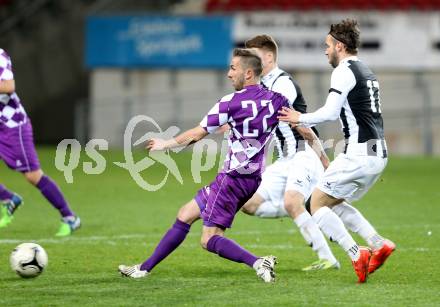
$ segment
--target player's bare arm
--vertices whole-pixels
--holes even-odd
[[[15,80],[13,79],[9,80],[1,80],[0,83],[0,94],[12,94],[14,91],[15,93]]]
[[[186,131],[172,139],[166,140],[158,138],[154,138],[148,141],[147,142],[146,148],[151,151],[157,151],[169,149],[177,147],[185,147],[198,141],[205,137],[209,133],[200,126],[198,126],[193,128]]]
[[[319,158],[325,170],[329,166],[330,162],[328,157],[325,152],[320,140],[311,128],[300,126],[295,127],[295,128],[298,132],[308,143],[311,148],[312,148]]]
[[[228,124],[224,124],[226,125],[223,125],[216,130],[215,133],[218,134],[222,134],[230,130],[230,128]]]

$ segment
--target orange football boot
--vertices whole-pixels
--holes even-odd
[[[392,241],[385,239],[383,245],[380,249],[373,251],[373,253],[371,257],[368,269],[369,274],[373,273],[374,272],[383,265],[386,260],[392,253],[395,250],[396,246]]]
[[[360,256],[358,260],[356,261],[352,261],[353,267],[357,276],[358,276],[358,283],[363,283],[367,281],[369,264],[370,262],[371,252],[370,248],[361,246],[359,248]]]

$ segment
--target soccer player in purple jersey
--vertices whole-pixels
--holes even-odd
[[[33,141],[33,135],[31,122],[24,109],[16,92],[11,60],[8,54],[2,49],[0,49],[0,158],[6,163],[9,168],[23,173],[26,179],[33,185],[38,188],[43,195],[62,216],[62,223],[55,236],[67,236],[80,227],[80,218],[72,212],[62,193],[54,181],[44,174],[40,167],[38,158]],[[0,200],[3,204],[1,210],[0,228],[5,227],[11,223],[15,211],[23,202],[22,198],[17,194],[8,190],[4,185],[0,184]]]
[[[253,51],[245,49],[235,49],[228,74],[236,91],[220,99],[203,119],[200,125],[181,134],[174,139],[169,140],[153,139],[148,142],[147,147],[150,151],[162,150],[194,143],[226,124],[230,127],[229,140],[229,148],[223,169],[211,184],[201,189],[193,199],[179,210],[176,221],[172,227],[164,236],[151,256],[144,263],[132,266],[120,265],[119,270],[122,275],[134,278],[139,278],[147,276],[155,266],[172,252],[184,241],[192,223],[199,219],[203,219],[203,229],[201,239],[201,244],[203,248],[222,257],[238,263],[243,263],[256,270],[257,276],[266,282],[273,282],[275,278],[274,267],[277,259],[273,256],[257,257],[233,241],[224,236],[225,230],[231,226],[236,213],[255,192],[261,181],[261,173],[265,162],[264,149],[278,123],[276,114],[281,107],[289,105],[288,100],[280,94],[265,89],[260,83],[260,76],[262,72],[262,65],[261,58]]]

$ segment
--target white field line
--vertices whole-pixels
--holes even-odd
[[[0,239],[0,245],[11,244],[18,244],[24,242],[30,242],[56,244],[69,244],[82,245],[92,244],[121,245],[140,245],[150,247],[155,247],[163,234],[122,234],[124,235],[108,236],[73,236],[66,238],[52,238],[30,239]],[[295,245],[291,243],[283,244],[253,244],[245,244],[245,248],[262,248],[282,250],[288,250],[311,249],[305,244]],[[397,251],[408,252],[423,252],[440,251],[440,248],[414,247],[398,247]],[[235,235],[267,235],[268,233],[261,231],[237,231],[232,233]],[[271,235],[284,234],[292,234],[298,232],[294,229],[290,229],[289,231],[284,231],[270,232]],[[184,244],[184,247],[189,248],[196,248],[200,246],[197,244]],[[193,233],[189,235],[190,237],[198,236],[201,234]],[[337,248],[337,244],[331,244],[331,248]],[[140,240],[148,242],[135,242]]]

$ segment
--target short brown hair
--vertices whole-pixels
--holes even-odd
[[[237,48],[235,48],[233,52],[233,56],[236,57],[240,57],[243,68],[251,68],[256,76],[261,76],[263,69],[262,61],[260,57],[253,51],[249,49]]]
[[[267,35],[263,34],[265,35],[259,35],[254,37],[250,39],[245,42],[245,47],[248,48],[256,48],[263,49],[269,51],[271,51],[274,55],[274,59],[276,62],[278,51],[278,46],[276,42],[271,36]]]
[[[360,43],[360,32],[357,20],[351,19],[346,19],[339,22],[341,23],[331,24],[329,33],[332,37],[338,41],[342,42],[346,47],[346,51],[351,54],[357,54]]]

